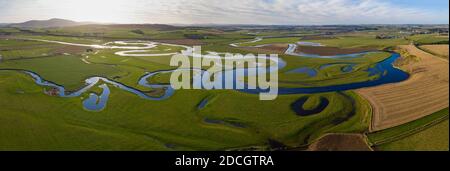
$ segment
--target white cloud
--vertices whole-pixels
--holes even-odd
[[[108,0],[14,0],[4,4],[5,0],[0,0],[0,21],[14,18],[14,20],[43,19],[56,17],[87,21],[86,20],[109,22],[134,23],[209,23],[232,24],[360,24],[383,23],[436,23],[441,22],[448,23],[448,11],[432,11],[398,5],[386,0],[226,0]]]

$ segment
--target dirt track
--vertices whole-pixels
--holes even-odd
[[[411,78],[404,82],[393,84],[384,85],[376,87],[366,88],[357,90],[358,93],[370,101],[373,108],[373,117],[370,131],[373,132],[389,128],[410,122],[438,111],[449,106],[449,64],[447,60],[434,56],[419,49],[412,45],[405,45],[399,47],[406,50],[411,54],[419,57],[420,61],[400,67],[411,72]]]

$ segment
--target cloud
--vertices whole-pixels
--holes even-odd
[[[229,0],[225,1],[221,0],[76,0],[0,0],[0,21],[14,18],[15,20],[41,19],[57,17],[78,20],[90,20],[106,22],[137,23],[175,23],[198,24],[207,23],[230,24],[386,24],[427,23],[448,23],[448,9],[443,11],[421,8],[385,0]]]
[[[448,13],[435,11],[429,11],[417,8],[404,7],[384,1],[376,0],[267,0],[263,1],[259,0],[229,0],[224,3],[223,1],[211,0],[196,0],[198,1],[187,3],[190,5],[182,6],[177,10],[184,11],[186,15],[193,14],[189,18],[194,21],[229,23],[281,24],[360,24],[383,23],[428,23],[441,19],[440,21],[448,21]]]

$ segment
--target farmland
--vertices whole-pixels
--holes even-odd
[[[374,116],[371,130],[376,131],[404,124],[448,107],[448,91],[448,63],[449,62],[417,49],[414,45],[407,45],[399,47],[402,49],[407,50],[407,52],[420,58],[417,62],[410,62],[401,66],[403,68],[411,73],[413,75],[407,81],[395,84],[357,90],[362,96],[368,99],[374,107]]]
[[[235,150],[277,150],[306,149],[311,145],[310,149],[349,150],[372,150],[366,145],[374,145],[376,150],[422,149],[421,143],[429,131],[443,134],[441,130],[448,125],[448,121],[405,139],[399,138],[379,146],[377,138],[382,139],[406,132],[403,128],[389,133],[378,133],[389,128],[404,125],[428,117],[433,113],[448,107],[448,61],[423,52],[409,44],[413,41],[428,42],[424,37],[398,37],[391,39],[376,39],[377,33],[361,31],[344,32],[331,28],[333,36],[325,36],[319,31],[273,28],[268,26],[258,29],[237,27],[198,27],[159,25],[84,25],[71,27],[23,29],[15,28],[0,29],[6,36],[0,36],[0,98],[9,100],[0,100],[0,137],[0,150],[108,150],[156,151]],[[280,94],[274,101],[261,101],[257,94],[235,90],[175,90],[171,93],[168,87],[171,73],[177,67],[169,66],[172,54],[187,50],[184,45],[202,45],[202,54],[219,53],[275,53],[286,65],[278,69]],[[109,87],[110,93],[105,107],[97,111],[89,111],[83,103],[92,95],[99,95],[103,93],[102,85]],[[27,72],[34,73],[44,80],[64,88],[66,94],[76,93],[85,88],[90,88],[73,97],[55,96],[56,87],[49,85],[40,86],[38,80]],[[379,65],[393,59],[397,54],[385,49],[396,49],[402,56],[405,51],[416,56],[421,60],[400,58],[394,68],[391,64]],[[299,55],[285,53],[287,49],[301,41],[319,43],[325,46],[301,46],[293,52]],[[410,76],[406,81],[385,79],[395,77],[391,71]],[[440,150],[447,139],[436,139],[436,149]],[[88,80],[98,77],[103,79],[90,87]],[[417,142],[417,146],[404,146],[405,142]],[[383,79],[388,81],[376,86],[372,83]],[[328,57],[334,55],[353,55],[350,57]],[[142,84],[142,77],[150,84]],[[158,73],[151,77],[144,77],[152,73]],[[320,57],[312,57],[304,54],[312,54]],[[302,92],[316,89],[318,92]],[[365,138],[364,133],[369,137],[369,143]],[[350,86],[360,86],[357,90]],[[445,111],[437,116],[445,115]]]
[[[445,144],[448,138],[448,108],[447,108],[412,122],[402,125],[388,129],[368,134],[368,138],[376,150],[446,150],[449,148]]]
[[[448,142],[449,136],[449,131],[448,133],[449,125],[449,119],[439,124],[432,127],[421,132],[411,136],[404,139],[380,146],[379,149],[387,151],[392,150],[399,151],[408,151],[412,150],[417,151],[449,151],[448,145],[444,142]]]
[[[361,36],[349,35],[351,36],[345,36],[337,37],[329,39],[316,40],[312,40],[309,42],[321,43],[321,44],[333,47],[346,48],[376,48],[383,49],[389,47],[396,46],[394,45],[408,44],[408,41],[402,38],[390,39],[386,40],[380,39],[376,39],[376,37],[371,35],[367,35]],[[304,41],[308,41],[310,40],[306,40]]]
[[[449,40],[448,34],[447,36],[443,36],[434,34],[425,34],[423,35],[416,35],[408,37],[408,39],[413,41],[417,44],[421,45],[432,44],[448,44]]]
[[[425,46],[420,46],[420,50],[421,49],[436,56],[442,57],[446,59],[450,58],[449,57],[449,45],[423,45]]]

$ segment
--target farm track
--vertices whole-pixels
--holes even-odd
[[[449,106],[449,65],[448,61],[423,51],[412,45],[405,45],[399,47],[406,50],[411,54],[419,57],[421,61],[401,67],[413,71],[421,71],[419,72],[412,72],[411,78],[404,82],[356,90],[356,92],[368,100],[373,105],[373,118],[370,130],[372,132],[390,128],[410,122],[431,114]]]

